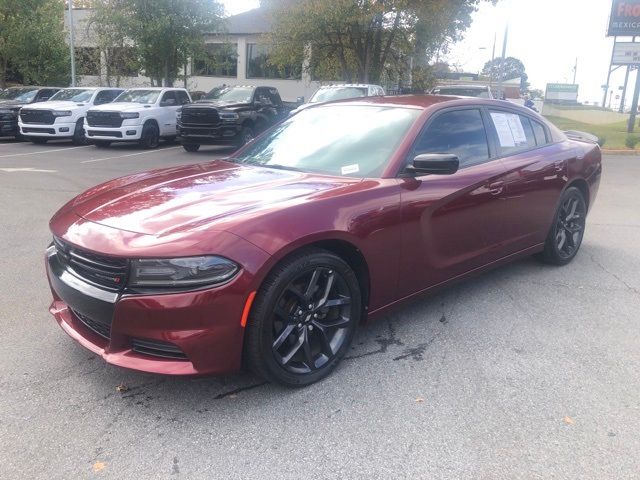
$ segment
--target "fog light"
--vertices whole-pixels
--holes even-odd
[[[126,135],[131,135],[129,136],[136,135],[136,130],[128,130],[127,132],[126,130]]]
[[[60,129],[59,127],[59,132],[69,132],[69,127],[61,127]]]

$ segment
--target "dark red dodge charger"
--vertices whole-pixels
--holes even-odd
[[[503,101],[431,96],[400,96],[340,102],[309,108],[280,123],[227,159],[184,167],[169,168],[120,178],[90,189],[61,208],[50,222],[54,243],[47,249],[46,264],[54,299],[49,311],[72,338],[113,364],[146,372],[183,375],[220,374],[238,370],[243,363],[264,378],[288,385],[307,385],[329,374],[348,350],[359,324],[401,302],[481,271],[531,254],[559,266],[573,260],[584,235],[586,214],[594,202],[601,175],[601,152],[596,144],[568,137],[532,111]]]

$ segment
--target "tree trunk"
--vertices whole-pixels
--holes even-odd
[[[0,58],[0,88],[6,88],[6,80],[7,62],[6,58],[2,58],[1,60]]]

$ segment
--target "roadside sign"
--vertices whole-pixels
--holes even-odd
[[[640,35],[640,0],[613,0],[607,36],[635,36]]]
[[[579,85],[575,84],[566,84],[553,83],[547,84],[546,89],[545,100],[550,102],[563,103],[577,103]]]
[[[640,65],[640,43],[626,42],[616,42],[613,50],[612,65]]]

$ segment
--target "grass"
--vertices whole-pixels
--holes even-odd
[[[606,139],[603,148],[608,149],[629,149],[626,145],[628,136],[636,136],[636,133],[632,134],[627,133],[627,122],[619,122],[611,124],[599,125],[589,124],[561,117],[553,116],[544,116],[561,130],[577,130],[586,132],[597,136],[601,139]],[[635,130],[640,133],[640,128]]]

